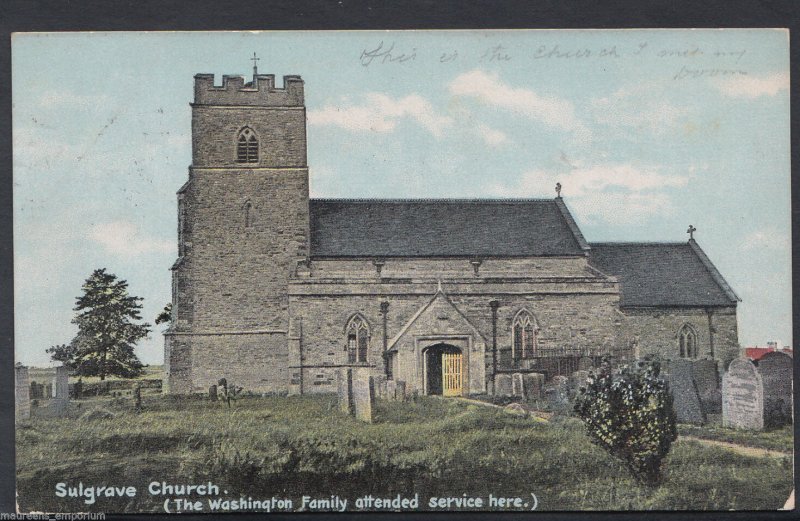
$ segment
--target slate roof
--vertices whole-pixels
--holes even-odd
[[[561,199],[549,199],[310,199],[310,231],[311,253],[312,257],[375,257],[524,256],[560,256],[583,255],[589,247]]]
[[[740,300],[694,240],[684,243],[590,243],[589,263],[606,274],[616,276],[620,283],[620,307],[697,306],[733,306]]]

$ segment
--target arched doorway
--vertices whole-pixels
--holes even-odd
[[[462,350],[450,344],[439,343],[429,347],[424,350],[426,393],[430,395],[459,396],[463,393],[464,372]]]

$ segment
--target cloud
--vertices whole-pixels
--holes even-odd
[[[107,223],[94,225],[89,229],[89,238],[104,247],[108,253],[130,257],[153,252],[172,252],[175,248],[173,242],[145,236],[134,224],[126,221],[116,221]]]
[[[754,99],[763,96],[774,96],[780,92],[788,89],[790,81],[788,72],[781,72],[761,77],[755,76],[745,76],[741,75],[729,77],[721,78],[715,82],[715,86],[724,94],[728,97]]]
[[[508,136],[503,132],[483,124],[476,126],[476,130],[486,143],[491,146],[498,146],[508,141]]]
[[[785,232],[781,232],[777,229],[773,227],[762,230],[755,231],[742,238],[741,244],[744,251],[761,251],[765,250],[778,251],[782,251],[786,252],[790,250],[791,244],[790,234]]]
[[[337,106],[329,105],[319,110],[308,111],[308,121],[310,125],[319,126],[336,126],[353,131],[392,132],[401,119],[410,118],[426,129],[437,138],[443,136],[443,131],[453,124],[452,118],[437,114],[430,102],[415,93],[401,98],[396,99],[381,93],[370,93],[365,96],[365,102],[360,105]]]
[[[590,107],[594,122],[611,127],[632,128],[639,130],[644,130],[657,134],[662,134],[675,127],[680,119],[687,116],[690,111],[686,108],[677,106],[664,99],[664,93],[655,94],[661,89],[657,84],[641,84],[631,87],[623,87],[608,96],[591,99]]]
[[[555,97],[548,97],[540,95],[529,89],[512,87],[503,83],[496,74],[489,74],[478,69],[458,75],[448,86],[450,94],[457,96],[473,97],[488,105],[505,109],[563,130],[585,130],[575,114],[574,106],[568,101]]]
[[[86,109],[88,108],[95,109],[105,108],[109,106],[111,102],[111,97],[106,94],[97,94],[91,95],[81,94],[64,90],[46,92],[41,94],[38,100],[38,106],[42,108],[51,109],[57,108],[60,109],[67,107]]]
[[[539,170],[524,173],[516,186],[494,185],[488,189],[496,195],[511,197],[527,197],[552,193],[557,182],[562,184],[564,196],[569,198],[570,203],[578,216],[589,222],[598,221],[614,224],[631,224],[658,215],[666,215],[674,212],[675,207],[666,189],[681,188],[688,184],[689,178],[685,176],[663,174],[658,167],[639,167],[629,164],[617,164],[583,167],[579,165],[567,172],[547,172]]]

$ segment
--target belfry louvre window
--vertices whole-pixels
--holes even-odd
[[[369,330],[366,322],[360,315],[356,315],[349,320],[347,328],[347,341],[348,363],[362,363],[367,362],[367,358],[369,337]]]
[[[678,335],[679,355],[682,358],[697,358],[698,354],[697,340],[697,336],[694,330],[687,323],[681,329]]]
[[[512,354],[514,359],[527,358],[536,356],[538,348],[538,328],[532,315],[526,310],[521,310],[514,319],[512,329],[513,342],[512,345]]]
[[[236,161],[240,163],[254,163],[258,162],[258,141],[254,132],[250,128],[246,127],[239,132],[237,143],[237,148]]]

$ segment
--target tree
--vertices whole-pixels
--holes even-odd
[[[652,486],[660,483],[662,462],[669,451],[672,442],[677,439],[676,417],[672,397],[666,383],[659,376],[661,365],[657,362],[637,362],[631,365],[625,365],[615,372],[605,360],[597,374],[590,374],[586,387],[582,388],[576,399],[574,410],[584,422],[588,433],[594,442],[622,460],[640,482]]]
[[[109,273],[104,268],[95,270],[82,286],[83,294],[76,299],[76,305],[74,309],[77,313],[72,322],[78,326],[79,332],[69,345],[54,346],[47,350],[53,360],[62,362],[73,370],[75,374],[83,376],[99,376],[102,381],[110,374],[130,379],[143,373],[143,365],[134,352],[136,342],[147,337],[150,331],[150,323],[136,323],[141,320],[142,298],[128,295],[128,283],[124,280],[118,280],[116,275]]]
[[[162,323],[170,323],[172,320],[172,302],[166,304],[164,308],[155,319],[155,324],[158,325]]]

